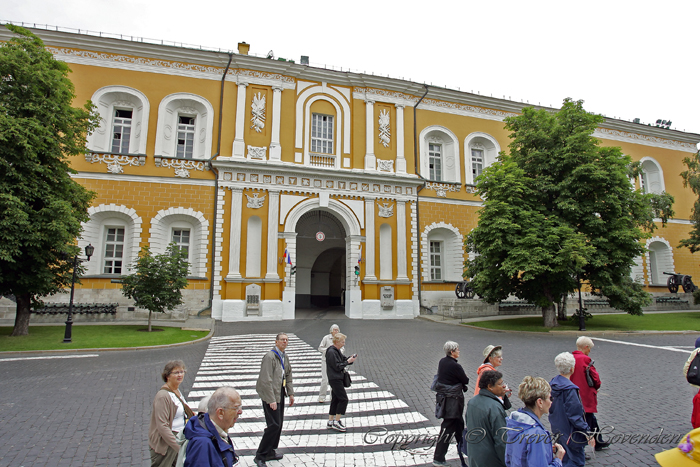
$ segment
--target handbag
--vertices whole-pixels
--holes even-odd
[[[591,376],[590,371],[590,367],[595,363],[592,359],[589,365],[585,367],[585,370],[586,380],[589,387],[595,387],[595,384]]]
[[[343,386],[346,387],[346,388],[351,386],[352,382],[350,375],[348,372],[344,372],[343,377]]]

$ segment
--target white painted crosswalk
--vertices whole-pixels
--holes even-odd
[[[353,385],[347,389],[350,401],[343,421],[347,427],[347,433],[338,433],[327,428],[329,402],[318,404],[318,394],[321,377],[321,355],[316,349],[293,334],[289,334],[288,356],[293,369],[295,403],[292,407],[286,406],[282,437],[277,452],[285,455],[283,460],[267,462],[271,467],[284,466],[407,466],[424,465],[432,463],[433,445],[440,429],[392,393],[383,390],[360,374],[351,371]],[[274,346],[275,334],[250,334],[246,335],[212,338],[187,399],[195,408],[200,400],[221,386],[233,386],[242,396],[243,412],[230,434],[240,458],[240,466],[251,466],[265,426],[262,404],[255,387],[262,356]],[[456,449],[453,445],[448,453],[447,459],[458,459]]]

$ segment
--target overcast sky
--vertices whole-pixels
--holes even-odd
[[[578,2],[539,0],[527,1],[503,0],[499,1],[435,0],[426,2],[336,1],[281,1],[213,2],[209,0],[119,0],[0,0],[0,20],[35,23],[195,44],[235,51],[240,40],[249,43],[253,54],[265,56],[271,49],[276,57],[294,59],[298,64],[300,55],[309,55],[311,64],[372,73],[537,104],[559,107],[564,98],[584,99],[586,110],[626,120],[640,118],[643,123],[654,123],[658,119],[672,120],[674,129],[700,134],[699,59],[700,1],[592,0]]]

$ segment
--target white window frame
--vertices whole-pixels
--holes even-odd
[[[114,154],[128,154],[131,140],[131,134],[134,110],[131,108],[123,108],[115,107],[113,111],[112,127],[112,131],[111,133],[112,137],[111,152]],[[118,112],[131,112],[131,117],[124,117],[118,116]],[[118,146],[118,150],[115,152],[115,142]],[[117,138],[117,128],[119,128],[119,138]],[[125,134],[128,136],[125,138]]]
[[[474,180],[483,173],[484,167],[484,149],[480,147],[470,147],[471,158],[472,178]],[[476,156],[475,153],[480,153]]]
[[[147,139],[150,110],[150,104],[146,96],[138,90],[124,86],[106,86],[96,91],[92,96],[91,100],[96,105],[100,118],[98,128],[87,137],[87,146],[89,150],[99,152],[112,153],[113,137],[113,129],[115,110],[132,110],[131,132],[128,150],[128,154],[146,154]]]
[[[643,157],[640,161],[642,171],[639,177],[640,190],[645,193],[662,194],[665,190],[665,184],[663,171],[660,164],[654,159],[650,157]]]
[[[186,260],[189,263],[192,235],[192,228],[189,226],[185,227],[175,226],[171,225],[171,243],[174,243],[180,252],[184,247],[187,253]],[[187,232],[187,242],[183,241],[183,232]],[[179,231],[179,235],[177,234]]]
[[[654,286],[665,286],[667,278],[662,272],[675,272],[673,249],[668,241],[661,237],[654,237],[647,240],[646,245],[647,250],[645,255],[646,263],[646,269],[649,285]]]
[[[443,281],[445,276],[443,272],[444,262],[443,258],[444,246],[444,242],[431,240],[429,244],[430,272],[430,281]],[[434,251],[436,246],[438,251]]]
[[[101,271],[103,275],[111,275],[120,276],[126,273],[127,261],[125,261],[126,239],[127,228],[123,225],[105,225],[104,230],[102,246]],[[110,256],[107,255],[111,245],[113,248]],[[121,231],[121,241],[118,239],[119,231]],[[116,236],[110,241],[110,234]],[[117,250],[121,250],[120,255],[116,255]],[[107,263],[110,262],[109,273]],[[118,267],[115,263],[120,263]]]
[[[335,133],[334,128],[335,120],[333,115],[330,115],[318,113],[312,113],[310,144],[311,144],[310,151],[311,153],[332,155],[335,153],[334,142],[335,141],[334,137]]]
[[[177,118],[176,154],[176,157],[186,159],[192,159],[194,154],[195,139],[196,133],[196,125],[197,117],[183,114],[179,114]],[[182,119],[190,119],[191,123],[183,123]],[[184,141],[183,145],[180,141]]]
[[[190,208],[173,207],[159,211],[151,220],[148,240],[151,250],[155,254],[162,254],[173,240],[173,230],[190,229],[190,240],[188,254],[188,276],[201,278],[206,277],[208,270],[207,254],[210,246],[208,241],[209,231],[209,221],[204,217],[203,213]]]
[[[443,163],[442,152],[442,143],[432,142],[428,141],[428,154],[429,180],[442,181],[442,167]]]
[[[214,109],[209,101],[202,97],[191,93],[175,93],[165,97],[159,105],[156,133],[155,156],[177,157],[178,141],[178,125],[180,116],[195,118],[194,141],[192,159],[199,160],[210,158],[212,154]]]
[[[464,142],[465,154],[466,179],[466,183],[474,186],[477,175],[474,174],[474,164],[475,162],[472,150],[482,151],[481,172],[497,161],[498,155],[501,151],[501,147],[497,140],[492,136],[483,132],[473,132],[466,137]]]
[[[420,169],[422,175],[427,178],[430,178],[430,144],[441,144],[441,176],[439,180],[431,180],[440,182],[453,183],[461,183],[461,172],[459,146],[459,141],[453,132],[446,128],[441,126],[434,125],[426,128],[421,131],[419,139]]]

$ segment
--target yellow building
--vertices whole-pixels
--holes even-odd
[[[510,143],[502,119],[519,113],[525,104],[388,78],[310,67],[307,59],[297,63],[249,56],[247,44],[241,43],[236,54],[53,31],[33,30],[57,58],[70,65],[79,103],[91,99],[101,113],[101,126],[88,138],[89,155],[71,160],[78,181],[97,193],[79,246],[96,246],[76,301],[121,303],[124,313],[130,305],[113,280],[125,273],[143,245],[161,253],[171,240],[188,249],[191,275],[181,314],[195,314],[211,306],[212,317],[225,321],[294,319],[296,309],[341,304],[350,318],[412,318],[420,313],[419,304],[431,308],[443,297],[454,297],[455,284],[461,280],[465,258],[464,237],[476,224],[481,200],[474,193],[474,179]],[[664,271],[677,271],[700,277],[700,267],[687,250],[675,248],[690,230],[689,215],[695,196],[681,185],[682,159],[696,153],[700,135],[609,119],[594,134],[606,145],[620,146],[625,154],[643,162],[645,188],[654,192],[667,191],[675,197],[676,218],[646,242],[648,251],[631,273],[653,292],[665,292]],[[0,41],[9,39],[9,30],[1,30]]]

